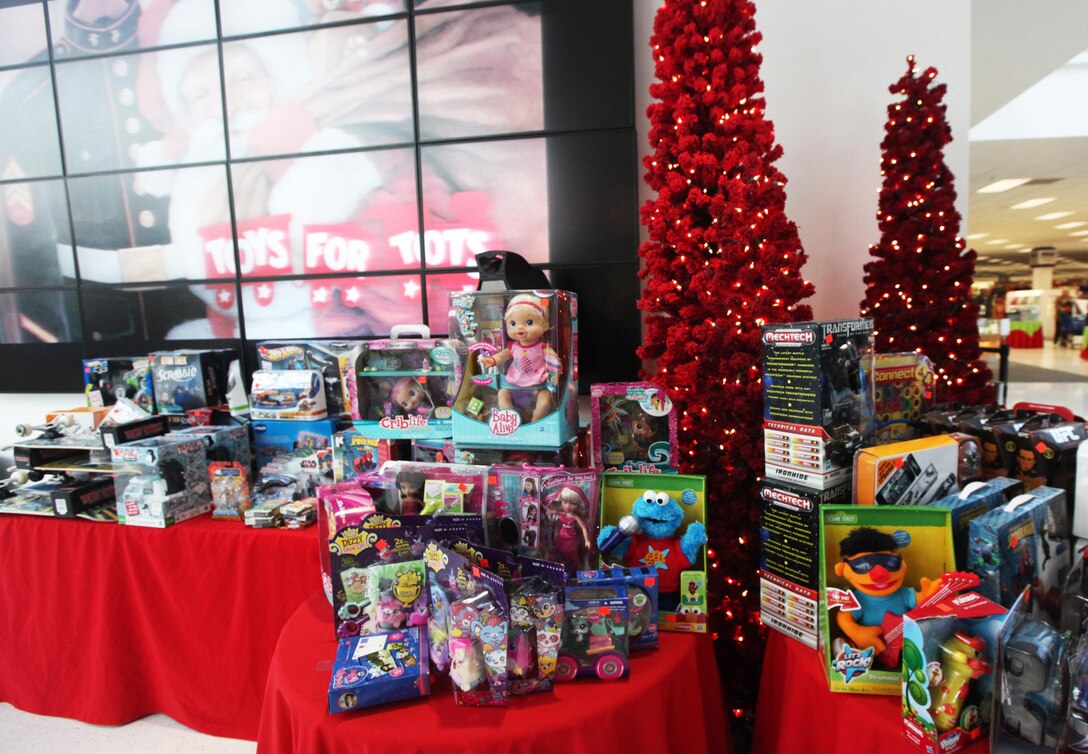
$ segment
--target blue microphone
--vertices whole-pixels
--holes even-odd
[[[599,552],[603,557],[633,536],[640,532],[640,525],[638,519],[632,515],[625,515],[619,519],[616,527],[605,539],[599,547]]]

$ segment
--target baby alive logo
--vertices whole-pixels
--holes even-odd
[[[428,421],[426,417],[420,416],[395,416],[393,417],[384,417],[379,421],[379,425],[382,429],[393,430],[405,430],[415,428],[424,428],[428,426]]]
[[[518,429],[521,423],[521,419],[520,415],[516,410],[508,409],[492,409],[489,421],[489,428],[492,434],[499,436],[504,436],[512,434]]]
[[[849,684],[854,678],[864,675],[870,668],[873,660],[874,648],[870,647],[862,651],[857,650],[846,644],[843,649],[831,663],[832,669],[842,675],[845,683]]]

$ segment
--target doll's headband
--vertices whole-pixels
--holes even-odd
[[[541,318],[545,315],[539,299],[528,294],[519,294],[511,299],[507,305],[506,312],[508,312],[515,308],[522,307],[529,308],[540,314]]]

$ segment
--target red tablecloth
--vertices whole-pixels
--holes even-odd
[[[835,693],[829,692],[817,652],[775,631],[769,631],[756,711],[753,754],[839,754],[843,752],[878,752],[882,754],[917,754],[921,750],[912,746],[902,732],[900,697]],[[984,737],[962,750],[966,754],[988,754],[988,741]]]
[[[431,697],[334,715],[327,713],[327,694],[336,647],[326,600],[320,592],[301,606],[283,629],[270,669],[258,741],[258,754],[308,753],[399,754],[446,752],[539,752],[543,754],[629,754],[633,752],[729,752],[724,710],[712,643],[707,636],[665,634],[658,650],[633,657],[630,678],[616,682],[584,679],[558,685],[554,692],[512,697],[510,706],[491,708],[457,707],[449,690],[435,683]]]
[[[256,739],[269,662],[284,623],[320,582],[315,530],[256,530],[205,516],[162,530],[76,520],[0,515],[0,700],[25,711],[107,725],[123,724],[159,711],[192,728],[212,735]]]

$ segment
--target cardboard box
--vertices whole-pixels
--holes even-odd
[[[308,421],[325,418],[328,413],[325,397],[324,384],[321,373],[315,370],[257,370],[253,376],[250,404],[250,415],[253,420],[285,420]]]
[[[922,353],[903,353],[875,354],[874,385],[875,436],[877,443],[882,444],[914,439],[923,435],[919,422],[932,400],[935,381],[935,372],[932,362]]]
[[[677,415],[675,407],[664,390],[651,383],[640,382],[636,383],[602,383],[591,385],[590,395],[594,451],[593,462],[596,467],[606,471],[615,470],[646,473],[678,471],[677,428]]]
[[[578,571],[575,575],[576,582],[582,586],[603,585],[622,585],[626,587],[628,598],[627,632],[630,651],[656,648],[658,644],[658,575],[656,569],[644,566],[637,568],[618,568]]]
[[[155,413],[154,394],[149,367],[150,359],[146,356],[140,357],[119,357],[88,359],[82,360],[86,395],[89,407],[100,407],[114,405],[119,398],[128,398],[150,413]]]
[[[968,551],[971,521],[1008,502],[1023,492],[1023,483],[1007,477],[996,477],[986,482],[978,481],[970,483],[960,492],[930,501],[930,505],[947,508],[950,512],[957,568],[961,570],[969,570],[969,560]]]
[[[922,505],[959,489],[959,468],[960,446],[956,439],[943,435],[862,449],[858,451],[854,459],[854,482],[853,501],[859,505]]]
[[[343,639],[339,643],[329,687],[329,713],[336,713],[430,695],[428,655],[424,632],[415,626],[404,630]]]
[[[966,585],[962,579],[950,578],[935,592],[931,583],[955,570],[949,511],[940,508],[913,506],[827,506],[820,508],[821,561],[820,566],[819,644],[822,663],[831,692],[900,695],[902,683],[901,662],[903,615],[930,600],[937,601]]]
[[[115,501],[114,480],[108,476],[95,476],[87,479],[71,482],[51,491],[50,497],[55,515],[59,517],[74,517],[91,508]]]
[[[760,563],[761,621],[767,626],[816,649],[818,642],[817,618],[820,556],[819,513],[821,506],[832,504],[849,504],[852,486],[847,482],[826,490],[811,490],[765,479],[760,488],[760,516],[761,556]]]
[[[183,416],[190,410],[214,407],[226,404],[227,376],[230,361],[237,358],[237,351],[233,349],[201,350],[184,349],[175,351],[161,351],[150,354],[149,363],[157,409],[160,414]]]
[[[828,489],[850,478],[853,454],[873,432],[872,345],[872,319],[766,325],[762,327],[762,362],[764,393],[765,474],[768,478],[816,489]]]
[[[350,416],[353,407],[346,401],[343,376],[348,365],[353,364],[363,342],[357,340],[335,341],[300,341],[265,341],[257,344],[258,368],[262,370],[317,370],[321,374],[329,416]]]
[[[112,463],[134,468],[136,475],[118,474],[114,481],[119,519],[122,524],[161,528],[175,524],[211,510],[211,496],[204,442],[199,439],[186,440],[154,437],[114,447],[112,451]]]

